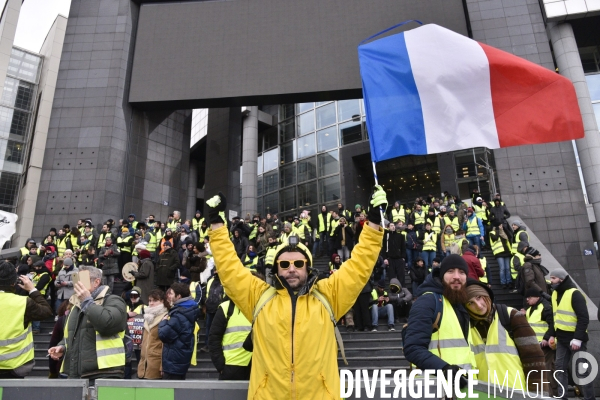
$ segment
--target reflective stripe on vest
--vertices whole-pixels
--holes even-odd
[[[451,220],[450,219],[447,215],[444,219],[446,225],[450,225],[454,230],[454,232],[457,232],[459,229],[459,221],[457,217],[453,217],[455,218]]]
[[[436,251],[437,235],[435,232],[424,232],[423,245],[423,251]]]
[[[513,244],[512,242],[511,252],[514,254],[518,253],[518,243],[520,242],[519,237],[521,233],[525,233],[527,237],[526,240],[527,241],[529,242],[529,236],[527,232],[522,230],[521,230],[515,234],[513,238]]]
[[[510,271],[512,279],[514,280],[518,277],[518,272],[515,268],[515,264],[517,258],[520,262],[520,264],[521,268],[524,264],[525,262],[525,257],[523,254],[517,253],[516,252],[511,259],[510,264]]]
[[[228,321],[225,333],[222,339],[222,347],[226,365],[247,366],[250,362],[253,354],[243,349],[243,344],[252,329],[251,323],[246,319],[236,305],[232,314]],[[230,301],[226,301],[219,305],[227,317]]]
[[[399,210],[393,209],[392,210],[392,222],[396,223],[399,221],[405,222],[405,211],[403,207],[401,206]]]
[[[28,297],[24,296],[20,296],[10,293],[0,292],[0,302],[5,310],[10,310],[10,312],[5,312],[0,329],[0,370],[11,370],[19,367],[33,359],[34,359],[34,345],[31,324],[24,328],[24,317]]]
[[[40,274],[35,273],[37,274],[32,279],[34,286],[38,286],[37,285],[43,276],[46,275],[50,276],[48,272],[44,272]],[[42,289],[37,290],[45,297],[46,291],[51,281],[51,278]]]
[[[124,336],[124,332],[121,332],[115,335],[109,336],[103,336],[98,332],[96,330],[96,349],[98,368],[101,369],[123,366],[125,365],[125,350],[123,340]]]
[[[494,382],[494,371],[498,378],[499,384],[503,385],[504,379],[508,371],[508,386],[518,388],[526,388],[526,379],[517,349],[514,342],[507,333],[505,329],[500,322],[497,310],[493,321],[488,331],[487,339],[485,342],[475,327],[470,327],[471,335],[471,349],[475,357],[477,368],[479,372],[477,379],[481,381],[485,381]],[[517,373],[520,378],[521,385],[518,380],[515,386],[515,380]],[[507,306],[509,316],[513,309]]]
[[[542,319],[543,304],[541,302],[535,310],[527,312],[526,315],[529,324],[535,333],[537,338],[538,342],[541,342],[548,329],[548,323]]]
[[[555,329],[559,329],[565,331],[573,332],[576,330],[577,318],[575,311],[572,306],[572,295],[578,289],[572,288],[566,290],[563,294],[560,303],[557,303],[558,294],[555,290],[552,294],[552,304],[553,308]],[[587,305],[587,298],[586,303]]]
[[[471,235],[480,236],[481,234],[479,227],[478,220],[477,216],[471,219],[467,219],[467,235]]]

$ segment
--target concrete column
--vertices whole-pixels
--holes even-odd
[[[185,218],[188,219],[192,219],[195,215],[196,208],[197,188],[197,180],[198,172],[196,163],[191,159],[189,164],[188,187],[188,194],[186,211]]]
[[[600,136],[593,109],[590,96],[573,30],[570,23],[553,23],[548,25],[549,33],[560,74],[570,79],[574,84],[582,116],[585,134],[584,138],[576,141],[582,170],[589,201],[593,208],[597,221],[600,216]],[[600,224],[596,224],[596,237],[600,237]]]
[[[258,106],[246,107],[249,112],[245,117],[243,121],[243,137],[242,160],[242,185],[241,218],[245,218],[248,213],[253,214],[257,211],[257,203],[256,199],[257,193],[257,163],[258,141]]]

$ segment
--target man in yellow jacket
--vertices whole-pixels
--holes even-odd
[[[270,286],[255,276],[242,265],[229,238],[227,228],[223,224],[225,218],[226,200],[221,193],[207,201],[211,225],[210,238],[214,260],[226,293],[250,322],[257,315],[253,328],[253,362],[248,392],[248,399],[287,399],[340,398],[339,389],[340,385],[337,358],[338,354],[332,318],[323,303],[328,302],[334,315],[333,319],[338,320],[350,309],[369,278],[381,248],[383,232],[379,227],[381,220],[379,205],[385,210],[387,203],[385,192],[380,186],[376,186],[372,195],[368,226],[363,229],[359,243],[354,247],[351,258],[343,264],[342,268],[328,279],[318,280],[316,273],[311,270],[312,255],[302,243],[294,247],[283,243],[275,256],[276,275],[273,279],[276,291],[270,300],[261,304],[259,314],[255,309],[264,292],[270,290]]]

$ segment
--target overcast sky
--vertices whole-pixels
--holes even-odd
[[[71,0],[25,0],[22,6],[15,38],[14,45],[21,47],[34,52],[39,52],[40,49],[47,34],[58,14],[68,17]]]

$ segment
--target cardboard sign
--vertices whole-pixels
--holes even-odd
[[[143,316],[138,316],[127,319],[127,323],[128,329],[131,335],[134,345],[140,346],[142,342],[143,332],[144,320]]]
[[[80,272],[75,272],[73,275],[73,281],[74,285],[79,282],[80,282],[84,285],[86,289],[91,290],[91,283],[89,271],[78,271]]]

